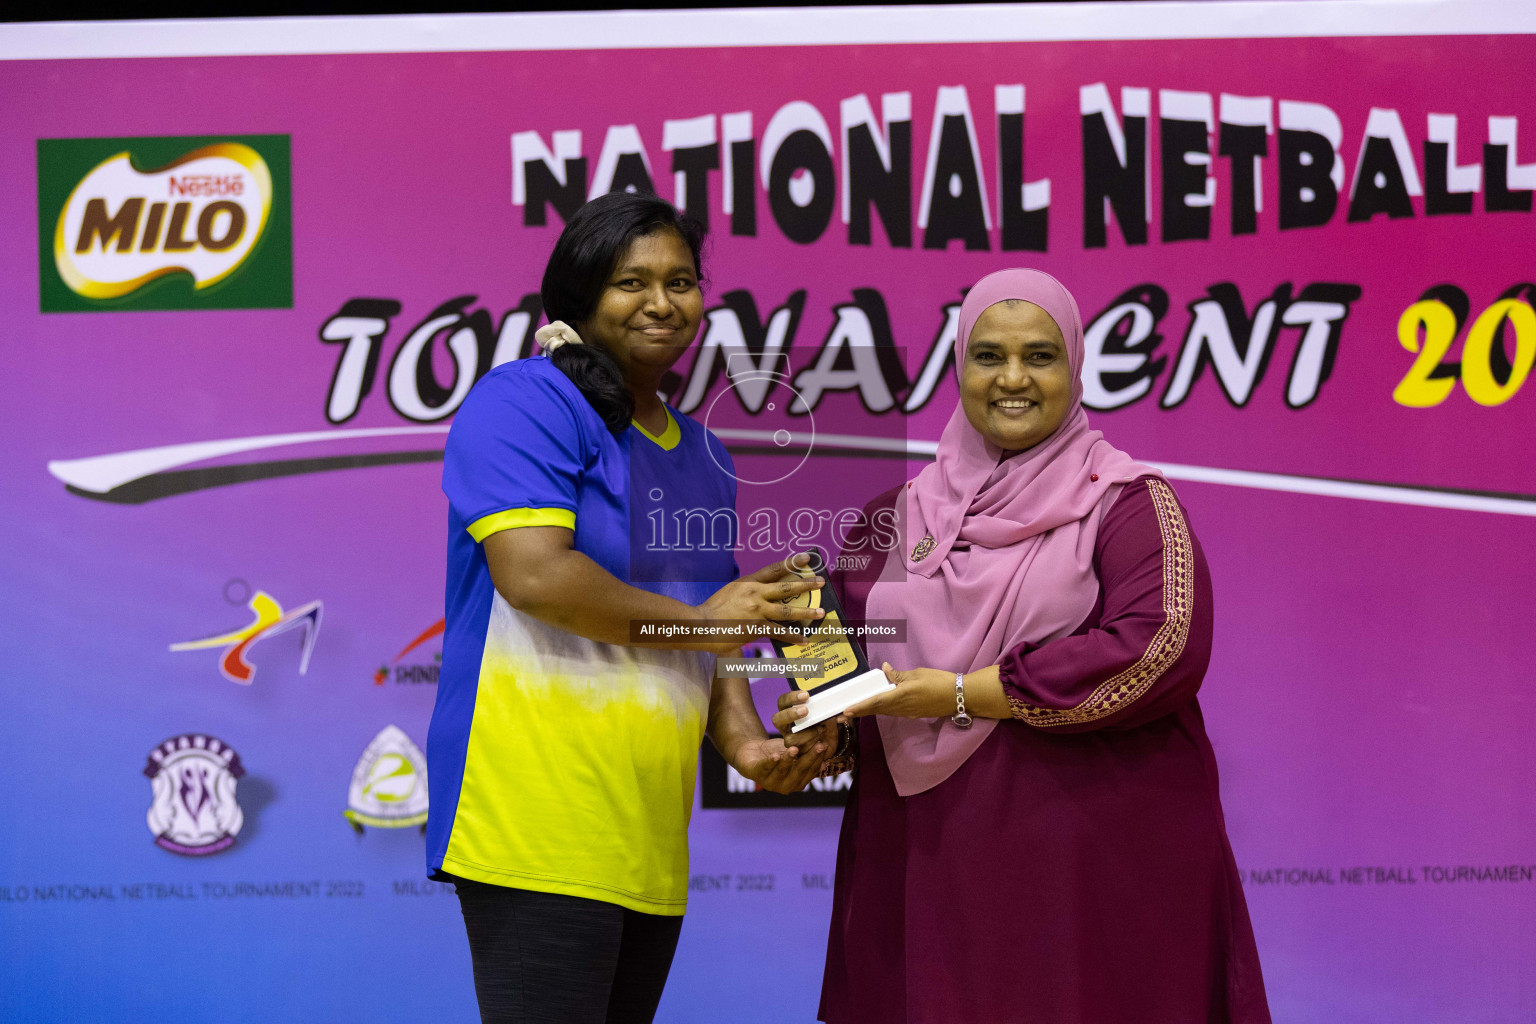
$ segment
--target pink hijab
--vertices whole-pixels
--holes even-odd
[[[871,663],[889,662],[897,669],[923,667],[968,672],[998,663],[1006,652],[1024,642],[1043,643],[1069,634],[1091,613],[1100,589],[1091,564],[1100,520],[1126,482],[1160,473],[1120,452],[1090,428],[1081,404],[1084,345],[1081,319],[1075,300],[1055,278],[1036,270],[1012,269],[987,275],[970,290],[961,307],[954,362],[959,373],[971,330],[985,309],[1003,300],[1022,299],[1044,308],[1061,330],[1072,375],[1071,406],[1058,429],[1045,441],[1008,458],[973,428],[958,403],[941,436],[935,463],[923,469],[906,490],[904,538],[910,549],[893,553],[867,601],[868,618],[907,620],[906,644],[870,643]],[[978,718],[970,729],[957,729],[949,718],[912,719],[881,716],[877,719],[892,778],[902,797],[928,790],[948,778],[985,740],[998,721]]]

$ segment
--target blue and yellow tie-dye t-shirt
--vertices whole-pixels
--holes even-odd
[[[636,425],[615,437],[572,383],[546,357],[501,364],[478,382],[456,415],[447,442],[442,486],[449,500],[446,626],[438,695],[428,737],[430,807],[426,838],[431,871],[495,884],[602,900],[647,913],[680,915],[686,906],[687,830],[714,666],[713,654],[607,645],[552,627],[508,605],[492,584],[481,541],[500,530],[536,525],[560,525],[574,530],[574,548],[626,583],[697,605],[738,574],[732,552],[735,482],[724,446],[701,425],[670,409],[667,429],[656,437]]]

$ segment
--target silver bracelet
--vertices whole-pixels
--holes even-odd
[[[952,721],[959,729],[968,729],[973,723],[973,717],[966,711],[964,692],[964,674],[956,671],[955,676],[956,713],[952,717]]]

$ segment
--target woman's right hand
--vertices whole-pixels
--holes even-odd
[[[822,758],[829,757],[836,751],[840,717],[829,718],[799,734],[793,733],[793,726],[808,714],[807,704],[810,694],[806,691],[793,687],[777,699],[778,710],[772,718],[772,723],[782,736],[793,738],[785,742],[793,742],[802,748],[811,746],[818,741],[825,744],[827,753]]]
[[[780,635],[784,624],[819,621],[824,615],[823,609],[785,604],[791,599],[821,588],[824,582],[823,578],[801,576],[795,570],[809,564],[809,554],[801,554],[765,567],[724,586],[698,607],[701,617],[711,620],[727,620],[761,628],[753,635],[732,638],[722,643],[720,653],[728,653],[746,641],[765,635]]]

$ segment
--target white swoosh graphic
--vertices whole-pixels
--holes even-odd
[[[1171,479],[1313,495],[1445,509],[1536,517],[1536,498],[1506,497],[1381,484],[1155,462],[1149,462]]]
[[[812,433],[812,443],[824,443],[831,447],[846,448],[868,451],[905,452],[909,454],[932,456],[937,452],[937,442],[927,441],[854,435]],[[712,433],[723,440],[770,442],[777,444],[776,437],[777,431],[751,430],[727,428],[712,429]]]
[[[448,426],[346,429],[269,435],[170,445],[70,460],[52,460],[47,465],[49,472],[67,485],[92,493],[101,494],[146,476],[222,456],[277,447],[332,441],[340,439],[402,436],[447,435]],[[1536,517],[1536,498],[1508,497],[1250,471],[1149,461],[1171,479],[1266,490],[1452,510]],[[824,433],[815,439],[832,447],[867,451],[898,452],[932,457],[938,442]],[[713,432],[723,440],[774,442],[775,432],[738,429],[720,429]]]
[[[105,493],[119,486],[152,474],[223,456],[270,448],[330,441],[339,439],[437,434],[446,435],[448,426],[362,428],[293,433],[186,443],[149,448],[78,459],[50,461],[47,466],[50,473],[66,484],[93,493]]]

